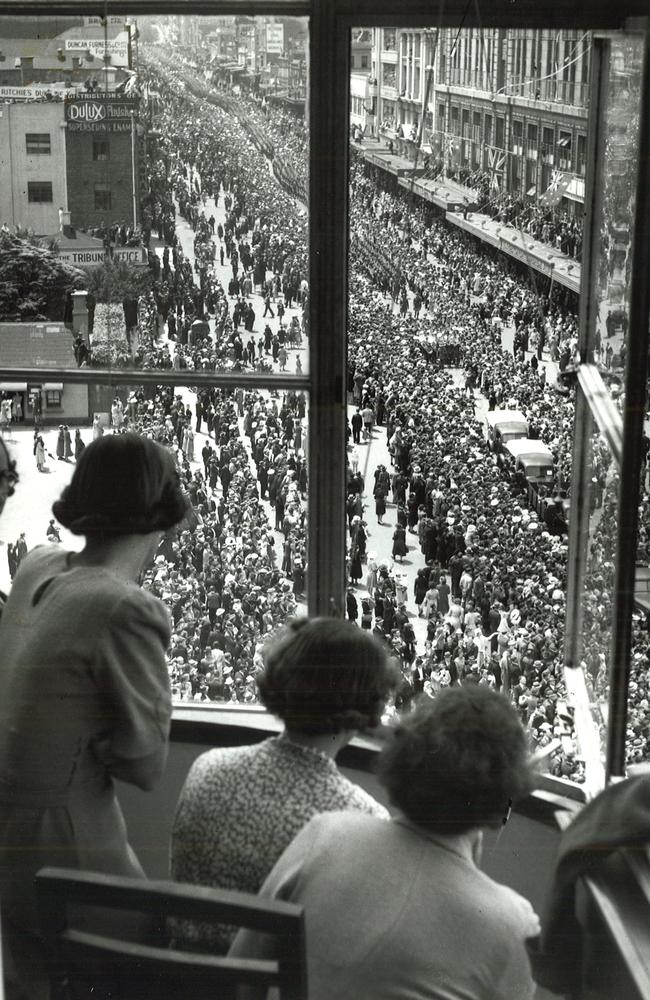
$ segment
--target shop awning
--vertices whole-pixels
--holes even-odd
[[[5,392],[23,392],[27,390],[27,382],[0,382],[0,391]]]
[[[63,383],[55,382],[51,382],[42,384],[42,389],[45,391],[63,391]]]

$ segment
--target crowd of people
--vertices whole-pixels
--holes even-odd
[[[254,677],[256,659],[264,639],[289,617],[293,616],[306,587],[305,508],[306,477],[304,460],[294,446],[298,439],[293,429],[305,415],[305,397],[289,393],[281,402],[253,393],[204,390],[196,397],[194,414],[179,395],[165,388],[148,397],[136,392],[114,430],[119,434],[134,431],[163,445],[172,453],[190,508],[177,536],[164,539],[153,567],[145,576],[145,587],[168,605],[173,624],[168,660],[174,698],[180,701],[256,701]],[[204,424],[210,439],[198,455],[194,453],[193,424],[200,430]],[[275,551],[274,527],[281,531],[285,542],[282,553]],[[275,524],[270,525],[262,499],[268,499],[275,511]],[[248,445],[238,429],[241,417]]]
[[[583,221],[581,216],[572,214],[544,200],[544,191],[541,197],[524,197],[505,190],[499,182],[495,187],[494,175],[487,171],[463,166],[450,166],[447,171],[447,176],[470,189],[476,195],[476,211],[488,215],[504,224],[524,231],[538,240],[579,261],[582,257]],[[442,162],[438,162],[437,167],[430,167],[427,176],[438,176],[443,170]]]
[[[569,292],[530,274],[427,213],[404,193],[386,191],[379,175],[358,160],[351,169],[349,387],[365,435],[372,425],[385,432],[394,467],[376,469],[374,485],[363,481],[351,455],[349,493],[349,578],[353,586],[364,579],[366,593],[348,592],[347,615],[389,643],[403,667],[397,708],[406,708],[416,693],[434,694],[449,684],[474,681],[507,691],[540,747],[572,733],[562,670],[566,544],[565,506],[571,495],[572,398],[546,383],[543,355],[565,368],[577,351],[576,301]],[[281,360],[282,342],[268,330],[256,341],[248,322],[252,290],[264,295],[265,315],[295,301],[307,305],[305,217],[269,169],[266,150],[272,146],[275,161],[306,165],[306,130],[290,129],[282,114],[259,98],[225,93],[208,102],[209,89],[169,64],[144,70],[163,98],[161,148],[150,169],[149,220],[166,244],[161,260],[155,255],[153,288],[138,304],[146,367],[204,369]],[[165,392],[139,401],[124,423],[173,447],[198,519],[163,553],[149,583],[171,606],[176,628],[170,667],[177,697],[196,700],[255,700],[254,664],[261,639],[294,610],[305,589],[305,401],[301,395],[227,394],[215,391],[197,395],[194,410]],[[546,442],[554,457],[554,486],[563,503],[533,502],[522,474],[507,478],[489,457],[474,407],[481,393],[491,407],[523,410],[532,436]],[[391,503],[397,512],[392,559],[380,565],[368,549],[361,496],[372,492],[379,519]],[[419,615],[427,620],[425,643],[417,642],[406,606],[411,602],[397,563],[411,548],[422,557],[413,595]],[[640,658],[637,709],[630,734],[630,758],[646,756],[650,747],[650,723]],[[600,509],[601,536],[610,522],[607,453],[595,436],[593,506]],[[585,668],[595,693],[602,694],[607,667],[594,614],[589,620],[594,634],[585,644]],[[197,469],[192,420],[214,434],[215,454],[202,454],[203,470]],[[574,749],[552,759],[556,772],[580,781],[583,767]],[[194,262],[185,256],[174,231],[177,210],[194,230]],[[231,265],[232,281],[224,288],[213,269],[216,253]],[[224,198],[224,225],[206,212],[206,198]],[[515,325],[514,351],[503,350],[501,332],[506,323]],[[282,552],[275,552],[274,529],[282,531]],[[264,501],[274,507],[269,524]],[[602,593],[608,581],[595,577]]]
[[[572,359],[577,345],[577,317],[564,301],[549,299],[499,259],[477,251],[470,239],[409,213],[404,197],[383,192],[359,167],[352,183],[351,224],[353,277],[350,317],[350,389],[360,407],[370,407],[386,435],[396,465],[389,478],[399,523],[393,554],[402,555],[402,531],[415,533],[426,565],[415,584],[416,604],[425,607],[428,626],[424,652],[414,649],[398,582],[386,568],[379,571],[379,614],[375,600],[375,627],[387,633],[409,667],[405,688],[407,700],[417,690],[429,693],[469,675],[480,682],[509,689],[540,746],[567,732],[568,719],[561,663],[566,557],[566,524],[556,521],[554,505],[544,505],[544,516],[529,502],[524,477],[507,482],[486,458],[484,437],[474,417],[475,387],[486,396],[489,406],[522,410],[528,418],[530,437],[541,438],[554,452],[556,488],[569,498],[573,403],[546,382],[541,353],[548,347],[550,358]],[[601,570],[592,593],[597,613],[586,622],[585,664],[595,700],[602,696],[607,683],[608,636],[603,633],[603,612],[611,611],[609,580],[596,540],[592,547],[593,566]],[[635,679],[628,745],[629,760],[647,758],[650,734],[646,685]],[[610,472],[607,448],[594,436],[592,510],[599,509],[601,532],[612,545],[611,510],[604,493]],[[448,340],[451,330],[461,346],[464,386],[438,365],[433,345]],[[551,765],[558,773],[581,780],[581,761],[563,751]],[[514,354],[501,349],[501,326],[507,322],[515,324]],[[645,651],[637,656],[639,674],[648,673]],[[372,249],[381,228],[383,235],[379,250]],[[532,345],[536,349],[530,362],[524,360]],[[374,620],[361,602],[369,625]],[[350,553],[357,550],[352,532]]]
[[[531,349],[539,363],[545,353],[563,369],[578,349],[576,303],[570,293],[529,277],[467,236],[434,221],[404,196],[383,190],[377,176],[357,162],[351,171],[351,229],[350,388],[361,410],[371,408],[373,422],[385,429],[395,462],[383,500],[399,508],[393,563],[378,567],[368,555],[358,486],[351,485],[350,581],[370,580],[367,596],[348,594],[349,614],[384,636],[402,662],[403,684],[397,704],[405,707],[419,690],[431,694],[447,683],[469,678],[508,690],[541,747],[571,732],[561,661],[567,538],[557,523],[530,505],[522,477],[508,482],[486,457],[483,436],[475,418],[475,389],[483,393],[491,406],[524,410],[532,436],[543,440],[554,454],[556,488],[569,498],[573,403],[545,381],[545,365],[524,360]],[[267,165],[266,152],[272,145],[275,159],[306,163],[305,130],[289,133],[274,109],[256,97],[222,93],[217,103],[205,101],[207,89],[169,67],[156,83],[166,99],[164,163],[173,188],[159,197],[160,205],[175,203],[195,229],[200,293],[210,272],[212,229],[204,211],[204,196],[226,197],[233,238],[227,250],[260,291],[270,270],[276,280],[270,291],[288,293],[285,280],[303,279],[307,252],[303,221],[294,203],[286,201]],[[193,365],[221,345],[224,356],[245,364],[252,356],[236,343],[237,327],[246,325],[246,298],[240,288],[218,289],[225,321],[199,348],[179,343],[173,352]],[[425,648],[417,648],[406,611],[407,596],[395,562],[416,533],[424,563],[414,597],[428,620]],[[192,267],[174,247],[162,276],[166,280],[158,316],[170,317],[164,300],[177,273],[193,283]],[[583,766],[576,754],[561,752],[552,764],[560,774],[580,780]],[[608,464],[596,441],[595,466],[602,502]],[[514,352],[501,349],[501,330],[506,323],[515,324]],[[296,558],[282,556],[283,569],[292,576]],[[464,385],[459,386],[450,367],[464,369]],[[593,684],[596,691],[604,676],[602,664]],[[585,654],[593,675],[591,642]],[[452,583],[447,606],[443,590]],[[394,490],[394,476],[406,480]],[[256,242],[246,239],[252,227]]]

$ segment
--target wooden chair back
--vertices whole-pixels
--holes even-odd
[[[153,881],[59,868],[41,868],[36,877],[37,894],[54,996],[75,998],[90,996],[97,1000],[229,1000],[237,995],[237,987],[250,987],[255,995],[274,986],[279,1000],[307,1000],[305,929],[302,908],[294,904],[268,900],[249,894],[165,881]],[[165,929],[172,918],[200,923],[227,924],[273,935],[278,939],[277,961],[226,957],[168,947]],[[120,923],[125,916],[144,915],[147,919],[147,933],[120,932]],[[91,927],[100,917],[115,918],[116,930],[98,933]]]

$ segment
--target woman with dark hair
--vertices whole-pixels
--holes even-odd
[[[535,990],[523,941],[538,934],[538,921],[529,903],[512,890],[493,881],[479,869],[484,828],[500,829],[508,816],[511,802],[527,793],[531,783],[525,735],[512,704],[486,687],[455,688],[425,701],[399,724],[380,758],[380,778],[399,814],[386,824],[368,815],[334,813],[313,818],[290,845],[265,882],[261,895],[296,902],[305,907],[309,992],[310,1000],[378,1000],[398,1000],[406,995],[431,1000],[531,1000]],[[239,933],[230,954],[269,958],[275,941],[251,932]]]
[[[395,689],[399,676],[382,643],[349,622],[333,619],[297,619],[264,654],[264,668],[256,679],[263,704],[284,723],[284,733],[253,746],[214,749],[200,756],[190,770],[178,804],[172,838],[172,872],[179,881],[256,893],[271,869],[298,831],[317,813],[336,810],[355,810],[385,821],[388,814],[370,795],[344,777],[336,766],[335,757],[357,732],[378,726],[388,695]],[[187,926],[182,935],[225,950],[235,933],[225,927],[210,936],[203,928]]]
[[[171,635],[166,607],[137,585],[141,572],[153,560],[163,533],[182,519],[185,509],[171,455],[153,441],[130,434],[100,438],[83,451],[69,484],[52,507],[57,520],[73,533],[87,536],[82,552],[67,552],[59,546],[39,546],[25,557],[16,576],[0,626],[0,883],[3,923],[11,959],[10,977],[20,983],[26,996],[38,995],[33,982],[42,976],[33,890],[33,874],[46,863],[133,876],[145,874],[128,843],[124,820],[112,787],[115,777],[149,791],[158,781],[165,766],[171,705],[165,650]]]

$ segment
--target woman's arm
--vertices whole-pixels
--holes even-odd
[[[98,639],[97,657],[91,668],[98,692],[101,718],[101,728],[94,746],[95,753],[112,776],[147,790],[153,788],[162,775],[166,763],[171,713],[170,683],[165,657],[165,651],[170,635],[169,621],[165,607],[135,588],[113,611]]]

